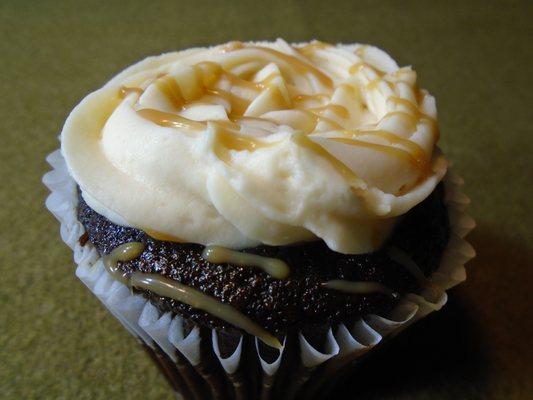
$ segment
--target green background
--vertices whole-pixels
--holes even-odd
[[[138,346],[75,277],[71,251],[59,239],[58,224],[43,206],[47,193],[40,180],[48,168],[43,158],[58,147],[57,136],[69,111],[87,93],[96,89],[121,69],[146,56],[172,50],[233,40],[284,38],[289,41],[302,41],[314,38],[331,42],[364,42],[381,46],[402,64],[412,64],[419,73],[420,83],[437,97],[443,148],[467,182],[466,191],[472,199],[471,213],[479,225],[469,238],[479,254],[468,266],[469,280],[452,293],[450,302],[443,311],[428,318],[398,338],[393,346],[374,357],[343,384],[356,398],[375,399],[527,399],[533,393],[532,304],[533,234],[531,217],[533,88],[533,2],[415,1],[290,1],[273,2],[139,1],[102,2],[4,1],[0,1],[0,231],[0,307],[0,399],[105,399],[169,399],[167,386]]]

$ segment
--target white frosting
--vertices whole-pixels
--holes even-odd
[[[336,252],[361,253],[375,250],[387,236],[398,217],[426,198],[446,172],[446,162],[437,148],[436,106],[433,97],[416,86],[416,73],[409,67],[401,68],[384,52],[374,47],[358,45],[331,46],[318,43],[292,46],[278,39],[275,43],[231,44],[204,49],[194,49],[147,58],[122,72],[103,87],[87,96],[69,115],[62,133],[62,150],[71,174],[81,188],[83,197],[92,208],[115,223],[143,229],[155,237],[239,249],[259,244],[282,245],[321,238]],[[122,87],[143,89],[128,91],[120,97]]]

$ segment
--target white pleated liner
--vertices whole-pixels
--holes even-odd
[[[49,155],[46,160],[54,169],[43,176],[43,183],[52,191],[46,201],[46,206],[61,223],[60,233],[62,239],[74,252],[74,259],[77,265],[76,275],[130,332],[152,347],[156,344],[175,362],[177,350],[193,365],[200,364],[200,331],[196,327],[185,337],[182,317],[161,312],[141,295],[132,293],[125,285],[112,279],[103,266],[101,259],[93,245],[88,242],[82,247],[78,241],[84,230],[76,215],[77,198],[76,185],[69,175],[62,154],[57,150]],[[449,212],[451,231],[450,240],[443,254],[440,266],[431,278],[437,289],[422,295],[407,294],[387,318],[376,315],[369,315],[358,321],[350,328],[341,323],[335,333],[329,329],[324,354],[314,348],[301,333],[299,337],[302,364],[312,369],[329,360],[352,355],[356,358],[367,352],[384,340],[388,336],[392,336],[429,314],[442,308],[448,299],[445,291],[466,279],[464,264],[475,256],[475,250],[463,239],[475,226],[474,220],[465,213],[470,199],[459,190],[464,181],[450,169],[445,177],[446,201]],[[230,374],[237,370],[242,352],[242,337],[234,353],[225,359],[220,355],[216,331],[212,330],[213,350],[225,371]],[[256,349],[260,364],[265,374],[273,376],[279,368],[285,346],[281,350],[278,358],[271,363],[261,358],[256,337]]]
[[[243,336],[241,335],[239,342],[235,350],[231,355],[226,358],[222,358],[218,342],[218,336],[215,330],[212,330],[212,343],[214,352],[219,360],[222,366],[226,373],[231,374],[235,373],[239,365],[240,359],[242,352],[242,348]]]
[[[260,356],[259,345],[260,339],[255,338],[255,342],[256,350],[263,372],[272,377],[277,371],[280,365],[284,351],[286,341],[286,337],[285,337],[282,344],[282,347],[277,358],[272,362],[270,363],[266,361]]]

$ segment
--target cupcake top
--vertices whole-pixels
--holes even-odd
[[[241,249],[262,245],[278,246],[321,239],[335,252],[355,254],[375,251],[389,235],[397,219],[428,197],[446,172],[446,162],[436,146],[438,138],[435,101],[426,91],[417,88],[415,72],[409,67],[400,68],[388,55],[375,47],[360,45],[330,45],[318,42],[294,45],[279,40],[273,43],[230,43],[209,48],[199,48],[148,58],[122,72],[103,87],[89,95],[75,108],[67,120],[62,133],[62,150],[71,174],[81,188],[83,198],[90,208],[114,223],[139,229],[156,239]]]

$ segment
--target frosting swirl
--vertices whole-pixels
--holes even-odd
[[[318,42],[293,46],[279,40],[273,43],[231,43],[210,48],[198,48],[148,58],[126,69],[103,87],[87,96],[69,115],[62,132],[62,150],[71,174],[80,186],[85,201],[95,210],[115,223],[142,229],[155,238],[237,248],[251,247],[259,244],[282,245],[321,238],[336,252],[359,253],[374,251],[388,235],[397,218],[427,197],[446,172],[446,161],[436,146],[438,135],[435,99],[416,85],[416,73],[409,67],[400,68],[386,53],[374,47],[359,45],[329,45]]]

